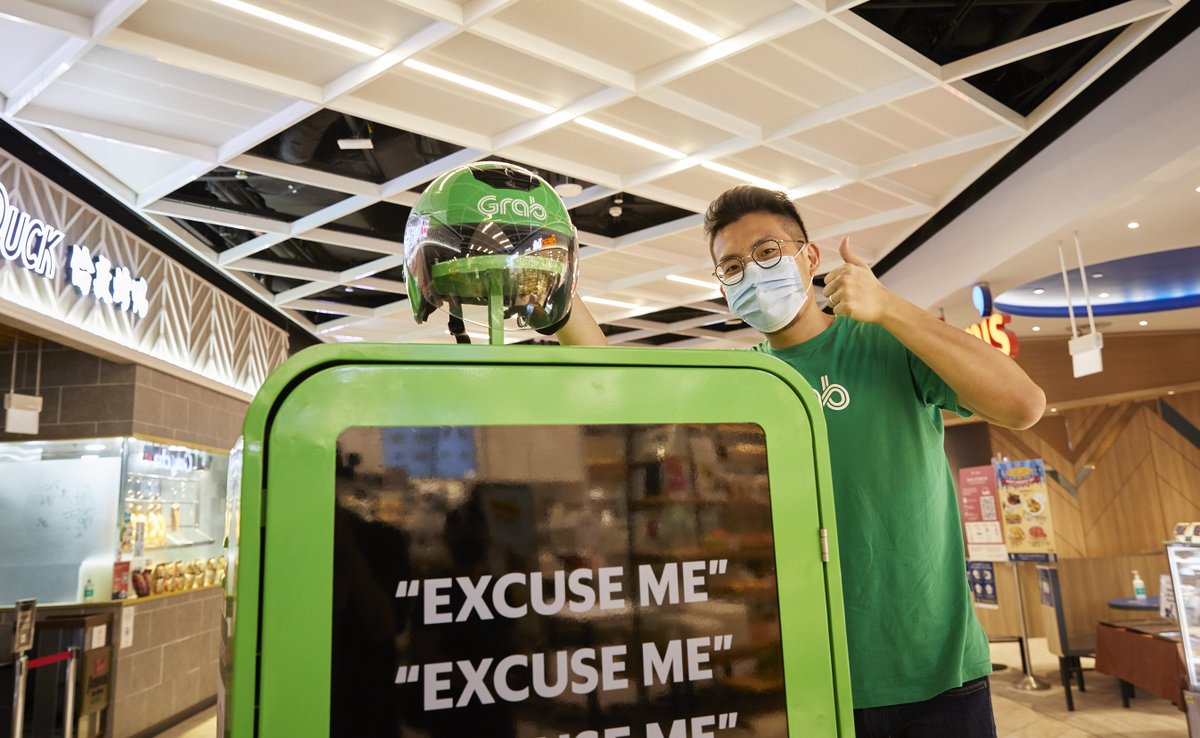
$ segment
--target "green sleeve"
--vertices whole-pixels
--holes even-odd
[[[922,360],[908,349],[904,348],[908,361],[909,368],[915,391],[925,403],[954,413],[962,417],[970,417],[972,412],[959,404],[955,391],[935,372]]]

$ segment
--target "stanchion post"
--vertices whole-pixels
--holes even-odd
[[[79,649],[74,645],[68,648],[69,654],[67,662],[64,707],[64,738],[74,738],[75,730],[75,722],[74,718],[75,704],[76,679]]]
[[[1020,577],[1020,570],[1018,562],[1010,561],[1013,568],[1020,623],[1021,639],[1021,646],[1023,650],[1025,669],[1025,676],[1015,685],[1016,689],[1024,691],[1039,691],[1049,689],[1051,685],[1038,679],[1033,673],[1032,661],[1030,657],[1029,646],[1029,640],[1026,623]]]
[[[15,661],[16,671],[14,681],[13,706],[11,732],[12,738],[20,738],[23,734],[23,720],[26,686],[26,679],[28,672],[28,658],[27,654],[21,654]]]

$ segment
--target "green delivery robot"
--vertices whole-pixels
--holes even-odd
[[[811,389],[784,363],[754,352],[503,346],[504,326],[551,333],[569,316],[579,249],[566,208],[547,182],[518,166],[487,161],[454,169],[431,183],[412,210],[404,236],[409,297],[418,323],[444,316],[462,343],[466,321],[487,324],[491,345],[326,345],[303,351],[280,367],[262,386],[246,418],[234,532],[219,717],[222,734],[233,738],[312,736],[579,738],[671,738],[852,735],[852,714],[824,419]]]

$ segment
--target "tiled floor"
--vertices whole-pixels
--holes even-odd
[[[1068,713],[1057,673],[1057,659],[1046,650],[1044,639],[1032,639],[1031,654],[1035,674],[1053,686],[1049,690],[1034,692],[1017,691],[1013,686],[1020,678],[1020,655],[1016,644],[993,644],[992,649],[993,662],[1009,664],[1008,669],[995,673],[992,678],[993,705],[1000,738],[1185,738],[1187,734],[1186,718],[1169,702],[1140,693],[1128,710],[1122,708],[1115,678],[1089,671],[1085,675],[1087,693],[1075,692],[1076,711]],[[216,730],[215,708],[194,717],[159,736],[159,738],[214,738]],[[1084,659],[1085,667],[1090,666],[1090,660]]]

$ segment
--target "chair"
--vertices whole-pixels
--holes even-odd
[[[1058,655],[1061,680],[1064,688],[1067,711],[1075,711],[1071,684],[1073,676],[1077,680],[1079,691],[1086,692],[1084,673],[1080,658],[1095,656],[1096,634],[1069,634],[1063,609],[1058,570],[1054,567],[1037,566],[1040,601],[1049,649]]]

